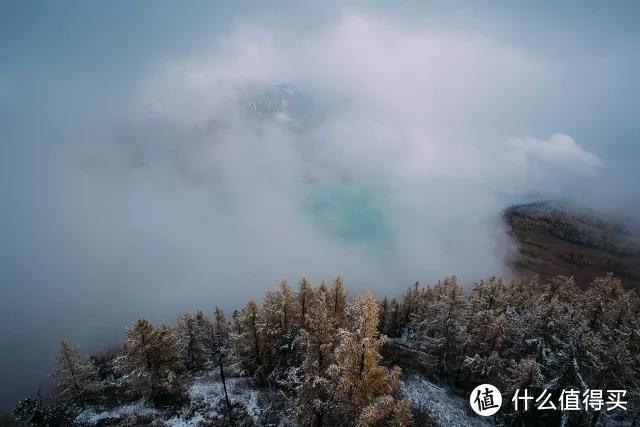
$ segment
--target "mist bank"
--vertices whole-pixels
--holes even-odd
[[[390,296],[416,281],[429,282],[455,273],[465,285],[492,275],[513,276],[504,261],[514,249],[501,223],[500,211],[515,200],[546,197],[573,197],[589,204],[605,203],[627,208],[635,203],[633,190],[620,179],[636,172],[611,166],[612,156],[605,145],[579,139],[588,132],[576,125],[581,117],[560,114],[560,106],[571,107],[583,86],[574,82],[575,69],[559,57],[486,35],[406,25],[379,16],[346,11],[301,36],[287,26],[237,24],[193,48],[154,52],[156,59],[132,71],[124,64],[112,66],[118,73],[77,78],[91,56],[43,57],[43,72],[25,76],[26,92],[0,78],[5,141],[1,150],[3,201],[0,256],[2,263],[1,335],[11,350],[0,357],[5,384],[0,390],[3,403],[38,387],[58,337],[64,336],[91,352],[118,341],[129,321],[141,315],[155,322],[170,322],[187,309],[211,311],[216,303],[229,311],[285,278],[293,282],[305,274],[314,282],[341,274],[356,292],[367,289]],[[136,74],[125,83],[115,83],[119,76]]]

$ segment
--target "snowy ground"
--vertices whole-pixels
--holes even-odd
[[[161,411],[144,402],[120,406],[110,410],[104,410],[97,408],[89,408],[81,413],[76,419],[76,424],[83,426],[92,426],[110,419],[117,419],[151,417],[164,421],[165,425],[176,427],[196,426],[202,421],[219,415],[216,409],[217,404],[224,398],[223,384],[214,377],[204,376],[195,378],[188,391],[190,402],[179,414],[170,417]],[[258,403],[259,391],[251,388],[247,379],[243,378],[232,378],[227,381],[227,389],[231,403],[240,402],[246,407],[249,414],[257,424],[261,413],[261,409]]]
[[[114,409],[108,411],[104,411],[93,408],[89,408],[81,413],[76,419],[76,423],[83,425],[95,425],[100,422],[109,419],[119,419],[134,416],[147,416],[156,415],[161,412],[142,402],[139,402],[134,404],[120,406]]]
[[[190,403],[177,413],[167,414],[143,402],[120,406],[111,410],[104,410],[96,408],[89,408],[78,416],[76,420],[77,425],[91,426],[111,420],[137,419],[162,420],[166,426],[177,427],[197,426],[200,422],[220,416],[217,410],[219,402],[225,397],[222,384],[216,377],[204,376],[195,378],[188,390]],[[414,411],[429,414],[438,426],[466,427],[471,426],[491,426],[491,421],[477,416],[470,409],[467,401],[448,392],[416,374],[412,374],[403,379],[401,392],[410,399]],[[257,426],[262,421],[261,417],[271,408],[270,398],[262,391],[254,389],[247,378],[230,378],[227,382],[228,393],[232,403],[242,403]]]
[[[452,394],[417,375],[411,375],[403,380],[402,391],[410,400],[413,408],[430,414],[438,426],[457,427],[482,426],[488,426],[493,425],[490,420],[477,416],[471,411],[468,401]]]
[[[211,377],[202,377],[194,380],[188,392],[191,403],[185,412],[178,416],[166,420],[167,424],[172,427],[197,426],[199,422],[207,418],[219,416],[216,410],[216,406],[220,400],[224,398],[224,390],[221,382]],[[227,380],[227,390],[231,403],[240,402],[246,407],[250,416],[258,423],[261,410],[258,404],[258,391],[250,388],[248,385],[248,380],[244,378],[232,378]]]

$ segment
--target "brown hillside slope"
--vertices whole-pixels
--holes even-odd
[[[518,254],[510,262],[517,274],[528,276],[538,274],[543,277],[550,277],[560,274],[574,277],[578,286],[585,287],[593,278],[612,272],[622,280],[624,286],[628,288],[640,285],[640,236],[636,227],[622,220],[563,202],[547,201],[511,206],[504,211],[504,220],[510,233],[519,244]]]

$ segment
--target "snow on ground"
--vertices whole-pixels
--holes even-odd
[[[183,427],[196,426],[202,421],[209,417],[215,417],[219,415],[216,409],[217,405],[224,397],[224,390],[222,384],[217,378],[211,376],[195,377],[188,390],[190,403],[178,414],[164,420],[167,425],[174,427]],[[122,405],[110,410],[104,410],[97,408],[89,408],[81,413],[75,420],[76,425],[92,426],[106,419],[121,419],[127,417],[137,417],[156,416],[158,420],[169,416],[162,411],[154,408],[143,402],[138,402],[134,404]],[[227,382],[227,390],[231,403],[240,402],[246,407],[250,415],[257,424],[261,413],[259,403],[259,392],[251,388],[249,380],[245,378],[229,378]]]
[[[181,417],[174,417],[169,419],[165,421],[166,425],[172,427],[194,427],[198,425],[201,421],[205,421],[205,417],[199,415],[189,419],[184,419]]]
[[[121,418],[132,415],[141,416],[145,416],[159,414],[158,410],[142,402],[140,402],[133,404],[120,406],[108,411],[98,411],[94,408],[90,408],[84,411],[76,418],[76,422],[85,425],[94,425],[102,420],[112,418]]]
[[[404,379],[401,387],[402,393],[410,399],[413,408],[429,413],[439,426],[455,427],[486,426],[492,425],[489,420],[483,418],[476,415],[471,411],[468,401],[452,394],[417,375],[411,375]]]
[[[219,415],[216,410],[216,406],[224,397],[223,383],[209,376],[196,378],[193,382],[188,391],[189,396],[191,403],[185,412],[179,416],[178,415],[165,421],[170,427],[180,427],[195,426],[207,417],[215,417]],[[258,405],[258,392],[250,388],[248,379],[244,378],[231,378],[226,381],[228,395],[231,403],[241,402],[246,407],[249,414],[257,424],[260,414],[260,409]],[[191,408],[197,408],[194,412]]]
[[[195,377],[188,389],[190,404],[185,406],[179,413],[170,415],[141,402],[134,404],[120,406],[109,411],[90,408],[80,414],[75,424],[92,426],[105,419],[121,419],[127,417],[143,417],[153,416],[159,420],[163,419],[169,427],[195,427],[202,421],[219,416],[217,411],[218,403],[225,397],[222,383],[215,377],[211,376]],[[414,410],[429,414],[438,425],[450,427],[485,426],[491,425],[489,421],[473,414],[467,401],[439,387],[416,374],[411,374],[404,379],[401,390],[410,400]],[[252,388],[249,380],[245,378],[230,378],[227,382],[227,390],[232,403],[241,402],[257,425],[261,415],[270,406],[268,397],[261,395],[260,391]],[[260,402],[268,404],[262,406]]]
[[[250,416],[256,421],[259,419],[260,412],[260,408],[258,404],[258,395],[257,391],[251,390],[249,392],[249,400],[244,404]]]

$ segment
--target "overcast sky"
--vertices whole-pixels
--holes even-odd
[[[640,211],[638,121],[640,47],[638,2],[532,2],[528,5],[511,2],[188,2],[156,1],[66,2],[1,1],[0,5],[0,337],[6,350],[0,354],[0,407],[36,389],[48,370],[57,339],[62,335],[91,352],[119,341],[123,328],[139,316],[170,322],[183,310],[210,310],[218,303],[230,311],[284,278],[294,282],[304,274],[316,282],[340,274],[354,290],[372,289],[378,294],[397,295],[414,280],[431,281],[456,273],[467,283],[491,274],[511,276],[503,261],[513,248],[499,222],[499,211],[514,201],[562,197],[596,207],[619,210],[633,216]]]

